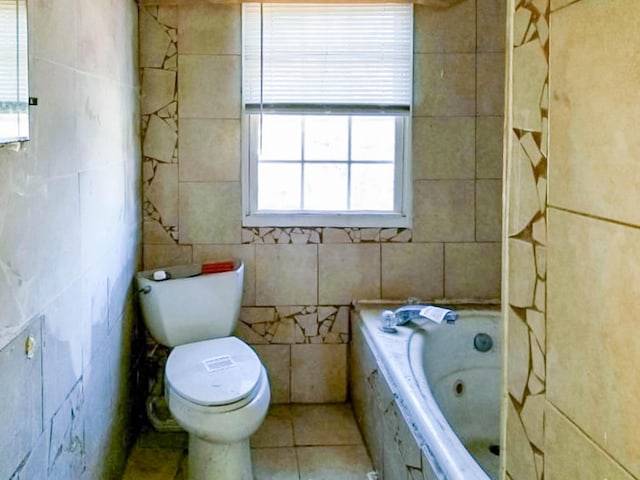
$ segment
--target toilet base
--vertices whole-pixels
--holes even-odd
[[[249,438],[245,439],[235,443],[227,444],[210,443],[190,433],[189,437],[188,456],[188,480],[253,480]]]

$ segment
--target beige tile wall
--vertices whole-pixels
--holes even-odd
[[[500,293],[501,126],[502,122],[504,4],[499,0],[465,0],[449,8],[415,7],[415,68],[413,144],[414,198],[414,229],[242,228],[240,199],[241,105],[241,6],[217,5],[205,1],[184,3],[148,2],[140,8],[141,68],[143,110],[145,219],[143,235],[145,268],[239,256],[247,264],[244,303],[238,334],[258,347],[270,369],[275,401],[339,401],[346,396],[346,348],[350,333],[341,326],[346,305],[356,298],[498,298]]]
[[[513,0],[508,7],[513,28],[509,53],[513,72],[508,87],[512,100],[508,122],[507,237],[505,307],[508,319],[505,337],[508,346],[504,436],[507,479],[597,478],[638,478],[640,467],[637,402],[640,384],[634,370],[640,350],[635,324],[640,314],[640,223],[635,199],[640,188],[637,161],[640,153],[637,140],[640,96],[635,85],[640,68],[630,53],[640,49],[636,28],[640,7],[635,1],[601,2],[593,0],[528,2]]]

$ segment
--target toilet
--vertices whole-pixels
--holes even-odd
[[[244,264],[239,261],[196,265],[186,265],[139,272],[136,276],[143,318],[151,335],[158,343],[172,348],[165,366],[165,396],[170,412],[176,421],[189,435],[189,480],[253,480],[248,438],[261,426],[266,415],[270,399],[270,389],[266,370],[254,350],[240,339],[231,335],[238,322],[242,298]]]

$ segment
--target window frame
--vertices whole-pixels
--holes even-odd
[[[241,181],[242,185],[242,226],[247,227],[342,227],[379,228],[412,228],[412,180],[411,169],[412,137],[412,101],[406,110],[382,109],[374,105],[351,106],[347,108],[313,104],[305,105],[293,105],[289,108],[269,105],[249,106],[245,100],[243,88],[243,97],[241,117],[242,155]],[[299,115],[361,115],[384,116],[392,115],[397,118],[396,125],[396,148],[394,162],[394,211],[359,211],[257,210],[258,185],[257,174],[258,167],[256,131],[260,114],[274,114],[272,113]],[[413,47],[410,53],[413,57]]]

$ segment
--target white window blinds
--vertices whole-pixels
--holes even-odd
[[[412,37],[413,21],[412,4],[286,4],[243,4],[243,68],[244,100],[247,110],[289,108],[299,106],[310,108],[370,108],[400,110],[408,110],[411,103],[412,79]]]

